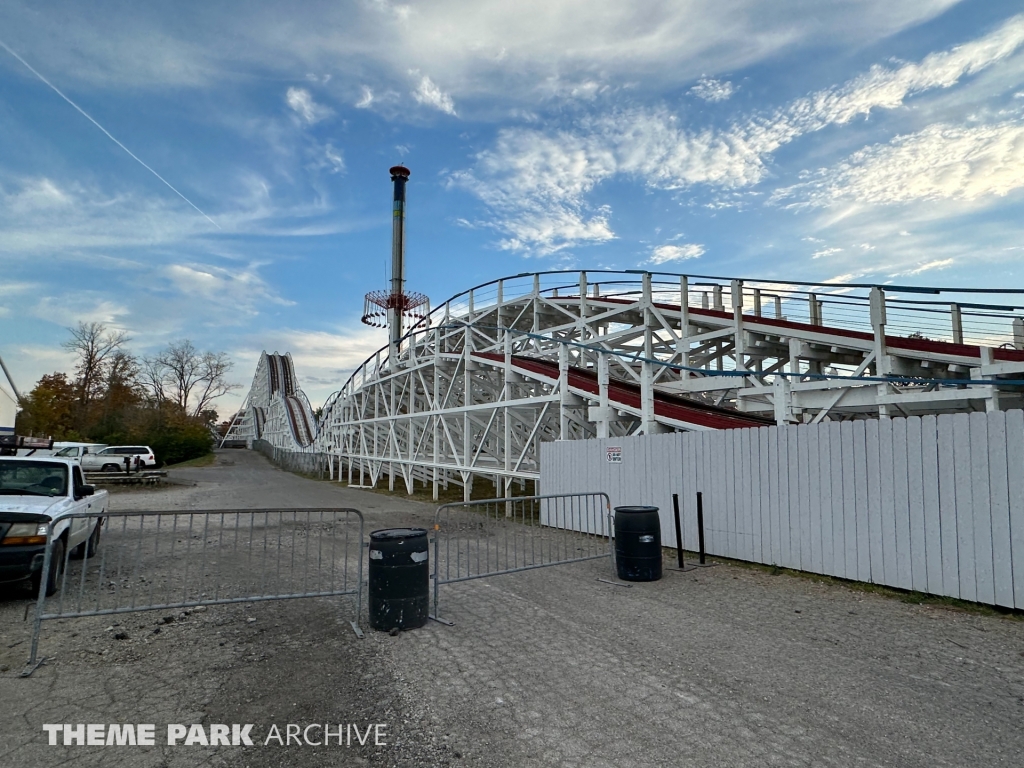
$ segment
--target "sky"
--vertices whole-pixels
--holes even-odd
[[[179,338],[231,356],[239,391],[219,402],[222,416],[234,412],[248,388],[261,350],[292,352],[301,384],[316,406],[387,338],[360,323],[365,292],[386,288],[391,232],[391,164],[410,167],[407,210],[407,287],[427,294],[435,306],[463,289],[505,275],[548,269],[644,269],[774,280],[887,282],[943,286],[1024,288],[1024,8],[1018,0],[681,0],[628,3],[606,0],[245,2],[0,2],[0,353],[25,391],[44,373],[71,368],[61,343],[79,320],[127,330],[135,353],[148,354]]]

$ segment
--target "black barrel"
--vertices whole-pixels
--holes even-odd
[[[660,521],[657,507],[647,506],[620,506],[615,508],[614,524],[615,530],[615,556],[617,573],[619,578],[626,581],[654,581],[662,578],[662,557]]]
[[[370,534],[369,557],[369,618],[371,626],[376,630],[409,629],[423,626],[429,618],[429,558],[427,530],[420,528],[400,528],[374,531]]]

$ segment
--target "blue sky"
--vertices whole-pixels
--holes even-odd
[[[27,3],[5,0],[1,5],[0,92],[0,350],[22,387],[70,363],[58,345],[77,320],[98,320],[131,332],[133,350],[145,354],[179,337],[233,355],[235,381],[247,387],[261,349],[293,352],[300,380],[314,402],[322,401],[385,337],[359,323],[364,292],[383,288],[390,251],[390,164],[410,166],[407,236],[408,286],[440,302],[456,292],[501,275],[552,268],[640,268],[770,279],[863,281],[1024,288],[1024,19],[1021,3],[996,0],[696,0],[631,4],[598,0],[275,3]],[[124,145],[117,145],[9,52],[13,51]]]

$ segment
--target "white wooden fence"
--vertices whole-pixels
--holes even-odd
[[[697,548],[696,492],[703,492],[707,552],[711,554],[1007,607],[1024,608],[1024,411],[962,414],[573,441],[542,444],[541,483],[543,494],[606,491],[613,505],[640,504],[659,506],[664,546],[675,546],[672,493],[679,493],[686,549]]]

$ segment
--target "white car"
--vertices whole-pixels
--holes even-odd
[[[51,595],[59,588],[67,552],[91,558],[98,548],[103,517],[108,511],[108,493],[85,484],[81,468],[75,459],[48,457],[0,457],[0,582],[30,581],[34,594],[39,592],[47,540],[53,541],[46,594]],[[88,513],[96,516],[68,518],[73,513]]]
[[[105,444],[99,444],[77,443],[68,444],[54,443],[54,449],[53,456],[61,458],[75,458],[80,459],[86,455],[92,453],[94,454],[108,446]]]
[[[126,469],[125,461],[128,457],[130,470],[142,469],[148,466],[155,466],[156,460],[152,449],[147,446],[110,446],[95,453],[84,454],[81,459],[83,471],[122,471]]]

